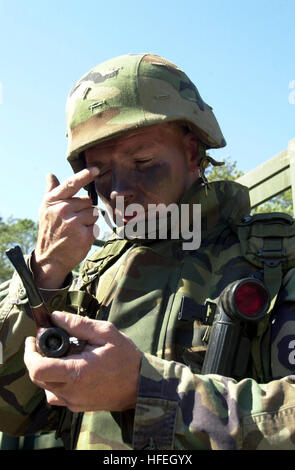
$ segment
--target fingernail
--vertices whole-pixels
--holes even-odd
[[[89,170],[92,176],[95,176],[99,174],[99,169],[96,167],[93,167],[89,168]]]

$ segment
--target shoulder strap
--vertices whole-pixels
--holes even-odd
[[[88,286],[108,268],[125,250],[129,248],[130,244],[127,240],[117,239],[108,241],[102,248],[97,250],[88,257],[83,265],[79,277],[75,281],[73,285],[73,289],[68,292],[67,297],[66,305],[71,308],[79,314],[86,314],[94,319],[99,306],[98,302],[91,292],[87,292]]]
[[[112,239],[107,241],[102,248],[97,250],[87,258],[81,270],[80,277],[82,278],[84,285],[92,281],[94,277],[101,275],[107,268],[109,266],[127,250],[132,244],[127,240],[121,239]]]

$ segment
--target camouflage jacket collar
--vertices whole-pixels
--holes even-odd
[[[215,181],[205,185],[199,178],[189,189],[185,194],[179,204],[189,204],[190,208],[195,204],[199,204],[201,208],[202,220],[202,235],[204,236],[207,232],[218,231],[223,226],[233,223],[238,222],[251,212],[249,190],[240,184],[232,181]],[[190,218],[190,223],[193,221]]]
[[[193,219],[195,205],[199,205],[201,212],[201,226],[202,238],[208,235],[213,236],[221,231],[223,227],[228,226],[230,224],[238,222],[250,213],[250,201],[248,189],[240,184],[232,181],[219,181],[211,182],[205,186],[199,178],[192,185],[184,195],[178,205],[179,209],[179,213],[181,213],[181,207],[187,204],[189,212],[189,216],[187,220],[190,230],[194,228]],[[156,240],[161,239],[157,235],[152,239],[148,237],[135,238],[131,239],[123,232],[117,231],[111,238],[108,243],[112,242],[119,239],[127,241],[131,243],[152,243]],[[168,240],[170,235],[169,222],[170,218],[168,214]],[[181,233],[179,239],[182,240]]]

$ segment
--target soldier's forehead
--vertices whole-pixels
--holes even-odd
[[[137,138],[141,139],[153,137],[154,138],[159,132],[161,129],[161,139],[163,136],[163,130],[165,127],[161,125],[154,125],[156,126],[151,126],[130,131],[124,134],[106,141],[90,147],[88,150],[102,150],[111,148],[116,147],[124,142],[128,143],[133,141]]]

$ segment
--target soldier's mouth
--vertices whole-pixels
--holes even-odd
[[[144,211],[144,208],[142,212],[134,211],[130,214],[128,212],[128,216],[126,213],[122,218],[122,219],[124,223],[125,224],[131,221],[132,219],[134,222],[138,222],[146,219],[147,217],[147,211]]]

